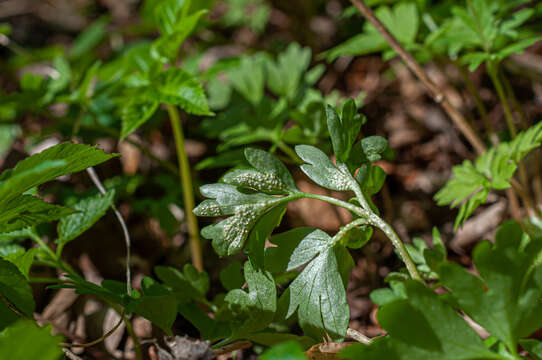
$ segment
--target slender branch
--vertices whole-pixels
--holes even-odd
[[[126,286],[128,295],[131,295],[131,271],[130,267],[131,261],[131,241],[127,226],[122,215],[118,210],[114,204],[111,204],[111,207],[115,214],[122,229],[125,241],[126,249]],[[100,180],[93,167],[90,167],[86,169],[89,176],[94,184],[102,195],[106,195],[106,191]]]
[[[289,157],[295,164],[299,165],[304,163],[303,161],[292,148],[289,147],[284,141],[280,140],[276,142],[277,147]]]
[[[60,343],[59,346],[64,347],[78,347],[85,348],[90,347],[102,342],[116,331],[123,322],[123,318],[125,314],[125,310],[124,309],[119,320],[115,326],[105,334],[99,338],[95,340],[88,343],[81,344],[71,343],[73,344],[64,343]]]
[[[443,108],[450,117],[455,125],[467,139],[472,146],[474,147],[478,154],[485,152],[486,148],[481,139],[477,136],[464,117],[449,101],[444,94],[439,88],[427,75],[422,68],[413,57],[397,40],[374,14],[372,10],[361,0],[350,0],[353,5],[357,7],[360,12],[377,30],[384,38],[396,53],[401,57],[408,67],[424,84],[429,90],[435,102],[440,103]]]
[[[174,136],[178,160],[178,164],[181,184],[183,191],[185,214],[189,227],[190,246],[192,258],[192,262],[195,268],[199,271],[203,271],[203,261],[201,245],[199,235],[199,229],[197,219],[193,212],[195,206],[194,193],[190,168],[187,155],[185,151],[183,130],[178,111],[174,106],[168,104],[167,108]]]

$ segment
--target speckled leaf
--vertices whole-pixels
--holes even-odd
[[[338,248],[327,247],[316,256],[290,285],[290,300],[287,317],[293,314],[297,309],[299,323],[305,333],[315,339],[322,339],[328,335],[334,340],[340,340],[344,338],[348,326],[349,316],[349,308],[346,298],[346,293],[341,275],[336,252]]]
[[[297,189],[294,181],[290,173],[284,164],[274,156],[263,150],[251,148],[247,148],[244,153],[247,160],[255,169],[264,174],[269,174],[276,178],[280,179],[284,187],[290,191],[296,191]]]
[[[218,213],[225,215],[234,215],[218,223],[208,226],[202,229],[201,235],[208,239],[212,239],[212,243],[215,250],[220,256],[230,255],[241,250],[244,245],[249,234],[258,219],[265,213],[280,202],[283,202],[285,198],[277,197],[259,193],[248,194],[240,192],[236,186],[225,184],[212,184],[203,186],[200,188],[202,195],[212,199],[204,202],[194,209],[194,213],[199,216],[214,216]]]
[[[333,190],[338,190],[340,191],[349,190],[349,182],[348,177],[339,170],[331,161],[325,153],[315,147],[307,145],[299,145],[295,147],[296,153],[308,164],[301,165],[302,171],[312,180],[320,186]]]

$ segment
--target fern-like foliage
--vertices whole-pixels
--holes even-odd
[[[454,176],[435,196],[438,205],[449,205],[453,208],[460,205],[459,213],[456,218],[455,229],[462,225],[478,206],[485,202],[490,190],[504,190],[511,186],[510,182],[517,168],[518,164],[527,153],[539,146],[542,140],[542,121],[538,124],[519,134],[511,141],[502,143],[486,152],[475,160],[474,164],[469,160],[465,160],[462,164],[455,166],[452,170]]]

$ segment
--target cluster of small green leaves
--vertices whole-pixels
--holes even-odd
[[[80,127],[104,129],[109,136],[121,120],[120,139],[125,137],[147,121],[157,110],[160,103],[179,106],[189,114],[210,115],[205,95],[201,85],[195,77],[174,65],[181,45],[196,28],[201,19],[209,11],[199,2],[169,0],[160,2],[147,0],[142,9],[142,15],[148,27],[160,29],[160,36],[152,41],[145,41],[125,47],[105,64],[91,53],[107,34],[108,17],[100,18],[77,37],[69,50],[58,48],[45,48],[21,54],[10,59],[14,71],[38,61],[52,61],[46,76],[25,72],[20,81],[21,91],[2,97],[0,104],[2,120],[12,120],[22,113],[34,113],[54,118],[58,121],[61,128],[68,125],[75,135]],[[69,105],[68,114],[58,119],[46,110],[48,106],[58,103]],[[78,119],[74,125],[73,118]]]
[[[273,322],[286,320],[295,314],[303,331],[317,341],[328,335],[335,340],[344,339],[349,319],[349,312],[345,289],[353,262],[347,248],[361,248],[371,237],[372,229],[369,225],[381,226],[370,206],[370,196],[379,191],[386,174],[372,162],[379,161],[388,144],[383,138],[375,136],[356,141],[365,118],[358,114],[353,100],[349,100],[343,106],[339,115],[331,105],[326,108],[326,122],[332,141],[335,163],[321,150],[309,145],[299,145],[295,148],[297,155],[306,163],[301,166],[302,171],[317,184],[331,190],[357,192],[359,206],[334,199],[300,192],[287,169],[277,158],[262,150],[246,148],[245,157],[250,166],[240,166],[226,173],[220,183],[202,186],[201,193],[208,198],[193,211],[200,216],[230,216],[217,223],[208,226],[202,230],[202,235],[211,240],[215,251],[221,256],[233,255],[244,249],[248,259],[244,266],[244,275],[250,292],[233,289],[224,298],[231,308],[238,309],[242,320],[227,341],[242,338],[255,340],[268,331]],[[347,208],[355,214],[356,219],[333,236],[315,228],[298,228],[270,237],[273,231],[281,222],[287,203],[305,197],[320,199]],[[285,285],[290,281],[288,288],[277,298],[276,285]],[[265,248],[265,241],[269,238],[274,247]]]
[[[538,237],[530,238],[523,232],[521,226],[515,222],[508,222],[501,225],[495,237],[495,245],[485,240],[474,249],[473,258],[478,275],[472,274],[457,264],[448,262],[440,251],[425,249],[422,254],[428,267],[439,277],[436,286],[441,286],[447,291],[439,295],[430,288],[415,280],[393,281],[390,288],[373,291],[371,297],[380,307],[377,316],[379,324],[388,332],[386,336],[376,339],[369,345],[353,345],[340,355],[350,359],[518,359],[518,344],[536,359],[542,358],[541,343],[537,340],[526,338],[542,326],[542,305],[539,300],[542,295],[542,268],[537,261],[542,247],[542,239]],[[490,334],[484,341],[463,317],[463,313],[473,320]]]
[[[535,7],[527,0],[516,0],[512,1],[500,0],[469,0],[458,2],[408,1],[401,1],[394,5],[381,5],[376,8],[375,14],[405,48],[410,51],[421,61],[427,61],[442,55],[446,56],[453,60],[459,59],[460,63],[467,65],[472,72],[483,62],[497,63],[512,54],[521,53],[526,48],[541,39],[527,22],[535,13]],[[375,28],[370,23],[365,23],[363,32],[326,52],[324,56],[331,61],[342,55],[360,55],[381,51],[386,60],[396,55]],[[356,9],[350,8],[347,13],[352,13]],[[520,10],[515,11],[519,6]]]
[[[201,132],[203,136],[220,139],[220,143],[217,148],[218,156],[206,159],[197,165],[198,169],[213,167],[226,167],[236,165],[243,161],[243,152],[237,147],[248,144],[265,142],[271,144],[270,152],[275,152],[277,148],[281,150],[296,163],[299,159],[288,146],[292,144],[318,144],[329,137],[325,124],[325,103],[341,103],[337,93],[326,96],[313,87],[322,75],[325,68],[322,64],[309,68],[311,60],[311,50],[292,43],[274,59],[269,54],[261,52],[253,55],[244,55],[238,58],[230,58],[219,61],[203,74],[202,78],[207,79],[210,108],[218,113],[216,117],[206,118],[201,125]],[[292,125],[285,128],[287,121],[292,121]]]
[[[462,164],[453,167],[454,178],[448,181],[445,186],[435,196],[438,205],[450,205],[455,208],[460,205],[460,209],[455,222],[455,228],[463,224],[476,208],[486,201],[490,190],[503,190],[511,187],[510,181],[514,175],[520,160],[532,150],[540,146],[542,139],[542,122],[520,133],[511,141],[502,143],[486,152],[475,160],[474,164],[469,160],[464,160]]]
[[[73,288],[80,294],[91,294],[122,307],[127,314],[135,313],[148,319],[169,334],[178,312],[192,316],[204,314],[202,310],[196,313],[188,306],[193,301],[203,301],[209,288],[209,279],[205,273],[199,273],[192,265],[186,265],[183,272],[167,267],[157,267],[154,271],[163,284],[145,276],[140,283],[141,291],[132,289],[128,292],[125,284],[107,279],[99,285],[86,281],[61,259],[63,247],[78,237],[93,226],[114,203],[115,191],[83,197],[69,206],[51,205],[35,195],[38,186],[59,177],[83,170],[88,167],[97,165],[116,156],[107,154],[97,148],[73,143],[61,143],[19,162],[15,168],[3,172],[0,176],[0,192],[2,196],[0,207],[0,294],[4,301],[0,301],[0,357],[5,358],[18,354],[10,341],[25,328],[31,337],[36,331],[38,338],[21,337],[17,342],[34,341],[43,342],[46,347],[43,359],[57,359],[59,338],[51,338],[50,331],[40,330],[28,320],[20,320],[18,314],[32,318],[35,307],[32,291],[28,283],[31,266],[37,261],[41,264],[57,268],[66,273],[67,280],[58,280],[56,285],[49,286],[50,289]],[[57,221],[56,252],[44,242],[35,227],[41,223]],[[39,245],[26,250],[19,242],[28,238]],[[24,358],[33,354],[20,350]],[[13,312],[10,306],[14,306],[18,310]],[[27,351],[33,351],[33,346]]]
[[[94,199],[87,199],[73,207],[54,205],[44,201],[36,195],[37,187],[58,177],[80,171],[108,160],[116,155],[107,154],[97,148],[73,143],[63,143],[47,149],[20,162],[12,169],[4,171],[0,176],[0,211],[2,215],[0,219],[0,295],[4,301],[0,301],[0,330],[3,334],[0,338],[0,357],[5,358],[37,356],[35,346],[25,349],[23,342],[35,342],[43,344],[42,354],[44,359],[56,359],[59,353],[58,338],[52,338],[48,329],[39,329],[29,321],[18,319],[18,315],[8,307],[7,302],[15,307],[19,314],[32,318],[35,307],[32,291],[28,283],[30,269],[36,257],[43,262],[60,267],[60,254],[63,246],[90,227],[98,218],[102,216],[113,201],[113,194]],[[44,244],[34,228],[37,224],[59,220],[58,231],[58,253],[54,252]],[[17,241],[28,238],[33,240],[43,246],[26,250]],[[15,342],[22,346],[14,346]]]
[[[268,22],[271,12],[271,8],[268,3],[263,0],[228,0],[224,2],[228,9],[221,18],[221,22],[227,27],[236,26],[246,26],[257,33],[262,33]]]

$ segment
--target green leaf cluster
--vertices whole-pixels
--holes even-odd
[[[356,220],[342,228],[333,236],[315,228],[298,228],[272,236],[273,231],[280,223],[287,203],[303,197],[319,197],[299,191],[286,166],[267,151],[249,148],[244,153],[248,166],[240,166],[229,171],[220,179],[221,183],[202,186],[200,191],[207,198],[193,211],[199,216],[230,216],[202,229],[202,235],[211,240],[215,251],[221,256],[233,255],[244,249],[248,259],[244,266],[245,278],[248,284],[249,292],[231,288],[242,285],[239,263],[233,263],[221,273],[222,284],[231,291],[224,297],[230,311],[234,298],[238,316],[242,315],[238,333],[227,339],[241,338],[254,339],[269,333],[266,328],[273,322],[282,322],[296,315],[303,332],[317,341],[327,337],[341,341],[345,336],[349,320],[349,310],[345,290],[353,263],[347,248],[359,248],[366,244],[372,235],[372,229],[369,225],[371,216],[376,216],[369,205],[371,196],[380,190],[385,176],[384,172],[372,163],[379,160],[387,147],[387,141],[377,136],[358,139],[361,126],[365,120],[357,111],[354,100],[347,100],[339,111],[329,105],[325,117],[335,157],[335,163],[321,150],[311,145],[297,145],[295,151],[304,162],[300,169],[318,185],[332,190],[357,192],[360,207],[325,197],[321,199],[347,208],[355,213]],[[277,300],[276,283],[288,285]],[[266,239],[273,245],[265,247]]]
[[[492,148],[475,160],[474,164],[469,160],[464,160],[462,164],[453,167],[452,171],[454,176],[435,196],[438,205],[450,205],[454,207],[461,206],[455,222],[455,229],[463,224],[476,208],[486,201],[490,190],[503,190],[511,187],[510,181],[514,175],[520,161],[532,150],[540,146],[542,139],[542,123],[538,123],[527,130],[518,134],[513,140],[501,143],[496,147]]]
[[[479,276],[474,275],[458,265],[445,260],[433,261],[432,269],[438,274],[441,283],[449,292],[439,295],[419,282],[409,280],[395,284],[392,290],[373,292],[372,297],[380,306],[377,316],[380,325],[388,332],[386,336],[375,340],[369,345],[354,345],[341,354],[348,359],[510,359],[518,359],[518,343],[534,355],[539,357],[539,342],[535,340],[522,340],[542,326],[540,314],[542,307],[539,301],[542,287],[539,277],[541,268],[536,261],[542,247],[541,238],[528,238],[517,222],[507,222],[500,227],[495,237],[495,245],[487,241],[478,244],[472,256]],[[484,341],[468,324],[458,311],[463,312],[492,335]],[[428,261],[431,257],[425,249],[424,254]]]

